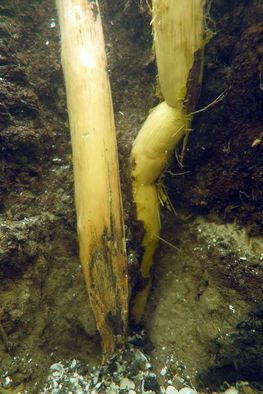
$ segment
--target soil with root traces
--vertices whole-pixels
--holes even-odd
[[[203,85],[197,109],[208,108],[195,116],[189,137],[182,169],[175,157],[162,180],[176,212],[162,211],[162,241],[156,254],[153,286],[143,324],[148,334],[132,344],[147,354],[159,382],[155,387],[171,384],[178,388],[191,385],[204,392],[228,388],[227,381],[244,394],[263,392],[263,297],[262,293],[263,275],[263,189],[263,130],[262,125],[263,81],[263,5],[258,0],[213,0],[211,4],[208,23],[214,34],[206,48]],[[17,392],[40,393],[51,366],[60,363],[70,366],[77,359],[81,366],[88,363],[93,378],[100,359],[100,344],[93,315],[88,300],[79,260],[74,205],[70,137],[59,45],[59,28],[54,1],[1,0],[0,6],[0,301],[0,393]],[[127,249],[131,282],[136,280],[141,252],[140,241],[143,235],[140,224],[136,222],[131,190],[129,155],[132,143],[148,113],[158,102],[156,95],[156,68],[153,54],[148,2],[143,0],[100,1],[114,106],[126,226]],[[214,102],[222,94],[221,100]]]

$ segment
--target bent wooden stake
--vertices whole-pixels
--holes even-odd
[[[115,130],[110,87],[108,78],[104,42],[98,3],[94,0],[56,0],[61,32],[62,60],[67,96],[67,101],[72,143],[75,190],[75,199],[80,255],[90,300],[101,337],[104,357],[113,353],[117,343],[124,341],[127,325],[127,301],[128,297],[127,266],[123,220]]]
[[[154,253],[158,243],[161,226],[159,213],[160,207],[156,182],[166,167],[174,149],[185,135],[190,126],[191,118],[186,107],[190,107],[188,101],[187,93],[194,99],[195,95],[192,91],[187,92],[188,78],[190,71],[194,65],[195,53],[203,46],[203,8],[204,2],[200,0],[152,0],[152,20],[154,35],[154,42],[160,87],[165,101],[161,103],[152,110],[135,139],[131,154],[133,165],[132,175],[133,181],[133,195],[137,211],[137,218],[144,223],[145,235],[143,241],[144,253],[141,264],[140,274],[145,287],[139,290],[135,297],[131,315],[137,323],[141,320],[151,284],[151,272]],[[196,72],[198,78],[193,80],[192,84],[195,92],[200,83],[199,68]]]

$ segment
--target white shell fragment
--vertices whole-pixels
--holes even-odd
[[[63,365],[59,363],[55,363],[50,366],[50,370],[53,378],[55,380],[60,380],[62,377],[64,373],[64,369]]]

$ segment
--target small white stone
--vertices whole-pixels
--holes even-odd
[[[239,391],[236,389],[232,387],[228,388],[227,390],[225,390],[224,394],[239,394]]]
[[[165,394],[178,394],[178,390],[174,387],[170,385],[166,388]]]
[[[56,25],[54,18],[53,17],[50,21],[49,25],[51,29],[52,28],[53,29]]]
[[[156,394],[156,392],[151,390],[147,391],[149,390],[145,391],[144,388],[142,388],[142,394]]]
[[[121,378],[120,384],[120,388],[121,390],[125,390],[134,389],[135,387],[135,383],[131,380],[127,378],[123,378],[122,380]]]
[[[3,383],[3,388],[8,388],[10,387],[12,383],[12,379],[8,376],[4,378]]]
[[[160,375],[163,376],[165,376],[167,374],[168,370],[166,366],[165,367],[164,366],[160,372]]]
[[[119,393],[119,391],[120,387],[114,383],[111,383],[110,388],[107,389],[105,394],[115,394]],[[98,393],[97,390],[96,393]]]
[[[179,394],[197,394],[196,390],[186,387],[182,388],[179,392]]]

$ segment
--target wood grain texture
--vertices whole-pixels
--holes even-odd
[[[67,94],[67,101],[72,144],[77,222],[80,252],[80,256],[87,285],[90,301],[96,318],[97,326],[102,338],[103,353],[109,355],[113,353],[117,343],[124,341],[127,327],[127,301],[128,297],[127,268],[123,219],[115,130],[111,94],[107,71],[107,67],[103,34],[99,10],[98,2],[86,0],[57,0],[57,8],[59,16],[61,33],[62,60]]]

